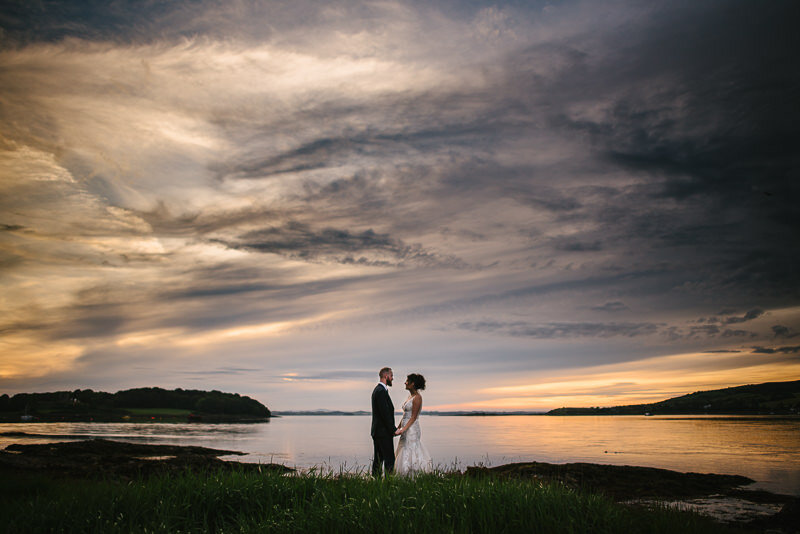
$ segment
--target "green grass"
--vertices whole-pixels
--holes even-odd
[[[656,510],[632,509],[612,502],[601,496],[573,491],[557,485],[543,485],[532,481],[477,479],[454,475],[424,475],[415,479],[399,478],[379,480],[353,475],[307,475],[285,476],[269,473],[223,472],[189,473],[151,477],[131,481],[111,480],[59,479],[28,475],[0,478],[0,532],[18,533],[75,532],[152,532],[175,533],[195,532],[234,533],[258,532],[383,533],[470,532],[583,533],[710,533],[730,531],[697,515],[663,509]]]

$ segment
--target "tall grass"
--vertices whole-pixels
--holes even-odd
[[[272,473],[234,472],[180,473],[128,481],[112,480],[52,480],[45,477],[16,477],[0,481],[0,532],[19,533],[70,532],[161,532],[165,533],[208,532],[222,533],[261,532],[479,533],[528,532],[535,533],[709,533],[729,531],[695,514],[666,510],[631,509],[596,495],[574,491],[558,486],[520,480],[475,479],[453,474],[440,474],[379,480],[353,475],[311,474],[287,476]]]

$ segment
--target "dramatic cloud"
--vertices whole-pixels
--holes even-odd
[[[775,353],[793,354],[800,353],[800,346],[787,346],[770,348],[758,346],[754,346],[756,347],[752,347],[753,352],[757,354],[777,354]]]
[[[791,338],[800,335],[800,333],[792,331],[791,329],[785,326],[781,325],[775,325],[771,327],[774,333],[774,337],[778,337]]]
[[[598,337],[603,338],[619,336],[632,337],[654,333],[659,329],[657,325],[650,323],[549,323],[537,325],[522,323],[501,323],[488,321],[476,323],[462,323],[457,326],[464,330],[495,332],[502,332],[512,336],[519,336],[543,339],[579,337]]]
[[[629,311],[629,308],[623,303],[619,301],[615,301],[613,302],[608,302],[600,306],[595,306],[591,307],[592,310],[597,311],[618,312],[625,311]]]
[[[753,320],[758,318],[764,315],[764,311],[760,309],[756,308],[748,311],[741,317],[728,317],[723,320],[723,324],[734,324],[741,323]]]
[[[304,1],[51,2],[8,2],[0,10],[0,273],[4,288],[0,303],[0,389],[7,391],[84,387],[112,389],[144,385],[181,387],[186,379],[255,396],[277,409],[360,408],[377,368],[392,364],[397,374],[420,370],[430,379],[427,401],[431,406],[541,408],[568,403],[540,382],[562,383],[594,404],[692,391],[705,386],[800,377],[796,357],[775,343],[800,333],[798,134],[797,5],[793,2],[597,2],[527,3]],[[670,380],[656,385],[646,377],[658,367]],[[603,383],[577,378],[602,367]]]
[[[238,243],[225,243],[228,247],[267,253],[286,255],[292,258],[312,261],[327,257],[341,263],[353,263],[381,266],[415,264],[429,265],[440,264],[455,266],[459,264],[457,259],[441,261],[437,259],[435,254],[425,252],[420,246],[409,246],[384,234],[377,234],[370,229],[357,233],[331,228],[325,228],[316,232],[303,223],[291,221],[282,227],[250,231],[240,237]]]

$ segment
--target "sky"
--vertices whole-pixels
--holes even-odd
[[[404,377],[413,371],[425,375],[424,410],[543,410],[565,406],[607,406],[656,401],[697,391],[745,384],[800,379],[800,131],[799,6],[796,2],[698,1],[410,1],[10,0],[0,13],[0,393],[91,389],[111,392],[136,387],[220,390],[252,396],[274,410],[365,410],[380,367],[393,367],[395,405],[405,400]]]

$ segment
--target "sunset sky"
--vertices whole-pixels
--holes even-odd
[[[108,391],[147,386],[230,391],[252,396],[274,410],[316,409],[365,410],[380,367],[393,366],[395,405],[404,400],[403,377],[413,371],[427,376],[426,410],[526,410],[650,402],[699,390],[800,378],[800,74],[798,66],[800,3],[789,1],[542,2],[414,1],[105,1],[11,0],[0,10],[0,393],[86,389]]]

